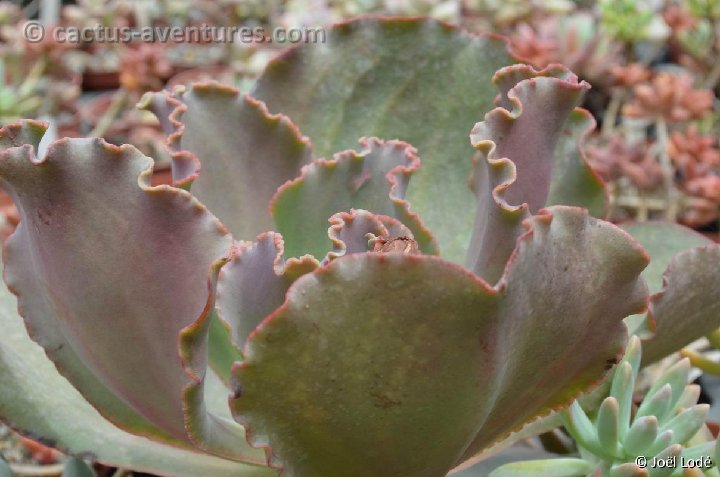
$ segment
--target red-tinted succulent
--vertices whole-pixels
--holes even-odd
[[[674,3],[669,3],[663,11],[662,15],[665,22],[671,29],[674,35],[678,35],[686,31],[694,28],[698,24],[698,19],[682,4],[672,2]]]
[[[644,118],[662,118],[668,121],[685,121],[703,117],[711,110],[714,96],[711,90],[695,89],[693,77],[687,74],[676,74],[660,72],[650,82],[637,85],[633,89],[633,100],[623,108],[623,113],[629,117]]]
[[[700,135],[696,127],[690,127],[685,133],[673,132],[668,145],[668,152],[678,170],[678,184],[683,191],[694,199],[689,204],[682,218],[684,222],[694,225],[703,225],[716,220],[720,212],[720,150],[717,146],[717,138],[710,135]]]
[[[148,91],[155,91],[161,89],[172,73],[172,66],[167,57],[165,49],[162,45],[143,43],[124,49],[121,57],[120,82],[123,87],[130,91],[141,93]]]
[[[588,148],[588,154],[592,161],[593,168],[607,181],[614,181],[626,176],[638,189],[646,191],[654,189],[661,185],[663,180],[662,169],[650,147],[646,141],[641,141],[630,144],[620,135],[614,135],[608,140],[592,146]]]
[[[613,80],[613,85],[627,88],[631,88],[648,80],[652,77],[652,72],[644,65],[635,61],[625,66],[617,65],[613,65],[610,70]]]

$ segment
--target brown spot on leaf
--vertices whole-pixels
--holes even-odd
[[[417,242],[413,239],[408,237],[403,236],[391,239],[376,239],[374,245],[373,251],[383,253],[420,254]]]
[[[606,360],[605,367],[604,366],[605,371],[608,371],[614,367],[617,363],[617,358],[613,357]]]
[[[403,403],[398,399],[394,399],[385,393],[378,391],[371,391],[370,394],[374,406],[385,409],[401,405]]]
[[[37,210],[37,215],[39,219],[43,224],[47,225],[51,225],[52,212],[50,210],[40,207]]]

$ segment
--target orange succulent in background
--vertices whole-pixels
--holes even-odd
[[[633,100],[623,108],[623,112],[627,117],[642,118],[662,118],[668,121],[683,121],[701,118],[711,110],[713,99],[713,91],[694,88],[692,75],[684,74],[674,74],[663,72],[656,75],[649,84],[639,84],[633,88]]]
[[[720,149],[717,148],[717,139],[713,136],[700,134],[697,127],[693,125],[689,127],[685,133],[677,132],[671,133],[670,140],[668,144],[668,152],[671,158],[684,176],[695,176],[700,173],[705,173],[712,169],[720,167]]]
[[[667,146],[668,152],[678,171],[678,184],[681,189],[695,200],[689,201],[687,210],[683,213],[681,218],[683,222],[693,225],[703,225],[718,219],[720,209],[720,151],[717,147],[716,137],[709,135],[702,135],[695,126],[690,126],[686,133],[673,132]]]
[[[641,190],[647,191],[654,189],[660,185],[663,179],[662,168],[652,153],[648,144],[644,141],[630,144],[619,135],[614,135],[606,144],[598,144],[588,148],[587,152],[593,167],[605,181],[614,181],[622,177],[627,177],[634,186]]]
[[[533,27],[526,23],[522,23],[517,28],[514,35],[509,37],[510,46],[514,54],[523,59],[528,63],[536,67],[541,68],[558,61],[559,51],[559,47],[557,38],[549,34],[541,28],[537,32]]]
[[[625,66],[617,65],[612,66],[610,70],[613,78],[613,84],[616,86],[631,88],[650,79],[652,76],[652,72],[644,65],[635,61]]]
[[[670,27],[674,35],[677,35],[693,28],[697,25],[697,18],[694,17],[691,12],[681,5],[673,3],[667,6],[662,14],[664,22]]]

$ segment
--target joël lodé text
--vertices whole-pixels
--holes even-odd
[[[637,464],[642,468],[650,467],[651,468],[697,468],[704,469],[713,467],[714,464],[710,456],[706,456],[695,458],[689,458],[682,456],[653,457],[650,461],[643,457],[639,457]]]

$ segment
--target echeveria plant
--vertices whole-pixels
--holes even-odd
[[[534,477],[555,476],[582,477],[588,475],[602,477],[643,476],[648,477],[695,475],[699,477],[712,474],[702,473],[716,468],[715,450],[716,442],[704,424],[710,405],[697,403],[700,393],[700,386],[688,383],[690,368],[689,360],[685,359],[670,367],[653,385],[640,405],[634,408],[634,388],[641,365],[641,340],[634,335],[630,342],[625,356],[613,372],[609,396],[604,398],[592,421],[577,400],[562,413],[563,423],[577,444],[580,456],[507,464],[493,471],[489,477]]]
[[[29,333],[52,361],[65,382],[29,340],[4,294],[0,349],[0,415],[16,427],[45,437],[73,454],[167,475],[221,475],[309,477],[438,477],[513,439],[528,421],[562,408],[601,381],[625,350],[627,326],[649,336],[655,322],[674,330],[673,297],[684,307],[683,339],[691,340],[718,326],[709,280],[718,280],[718,247],[685,241],[685,231],[665,235],[666,225],[637,226],[652,245],[656,229],[679,250],[698,245],[676,259],[647,316],[647,288],[641,275],[650,257],[632,235],[605,221],[604,186],[584,161],[581,144],[593,124],[589,114],[577,107],[589,85],[559,65],[540,71],[512,63],[502,40],[474,36],[430,20],[366,19],[337,26],[329,32],[327,44],[296,47],[272,62],[249,96],[214,82],[146,96],[140,106],[153,110],[167,129],[175,186],[150,186],[153,161],[130,146],[115,147],[99,139],[62,139],[51,144],[43,158],[35,156],[46,125],[28,120],[0,129],[0,181],[17,203],[22,222],[4,246],[5,278]],[[675,350],[684,344],[671,331],[649,341]],[[662,256],[653,266],[664,269]]]

